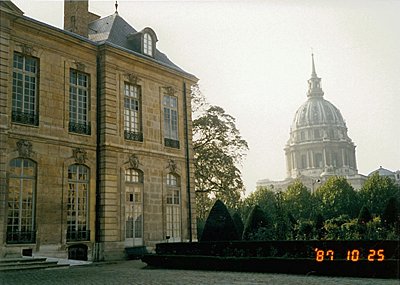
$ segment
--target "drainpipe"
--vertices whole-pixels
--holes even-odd
[[[101,219],[100,210],[101,210],[100,205],[101,200],[100,189],[100,164],[101,156],[100,147],[101,139],[100,135],[101,127],[101,109],[100,105],[101,101],[100,97],[101,93],[101,89],[100,78],[101,78],[100,71],[100,55],[98,55],[97,60],[97,67],[96,71],[97,79],[97,104],[96,113],[97,117],[96,142],[96,195],[95,218],[95,241],[96,247],[95,261],[100,261],[100,243],[101,239],[100,230],[100,217]]]
[[[189,147],[188,126],[188,120],[187,103],[186,84],[184,81],[183,85],[184,97],[184,102],[185,124],[185,139],[186,157],[186,161],[187,183],[188,204],[188,215],[189,221],[188,225],[189,233],[189,242],[192,242],[193,238],[192,237],[192,219],[191,206],[190,175],[190,168],[189,151]]]

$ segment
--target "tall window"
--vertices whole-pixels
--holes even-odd
[[[322,168],[323,166],[322,154],[321,153],[317,153],[315,156],[316,162],[316,167]]]
[[[167,236],[169,236],[172,241],[180,241],[181,237],[181,231],[180,227],[181,223],[180,204],[180,193],[179,180],[177,176],[173,174],[169,173],[166,178],[167,186],[167,209],[166,207],[167,213]]]
[[[165,146],[175,148],[179,148],[178,131],[178,119],[177,102],[177,98],[169,95],[164,94],[164,128]]]
[[[148,55],[149,56],[153,56],[153,40],[150,34],[149,33],[145,33],[144,36],[143,46],[144,50],[144,54]]]
[[[302,155],[301,158],[301,168],[303,169],[307,168],[307,162],[306,155]]]
[[[90,125],[88,123],[89,96],[88,76],[82,73],[74,71],[70,71],[69,92],[69,131],[75,133],[90,135],[91,131]]]
[[[138,86],[132,85],[125,83],[124,88],[124,135],[125,139],[136,141],[143,141],[143,135],[141,131],[141,109],[140,94],[140,90]]]
[[[8,208],[7,231],[7,243],[35,243],[35,196],[36,174],[36,163],[30,160],[18,158],[11,161],[10,164],[10,173],[8,197]]]
[[[133,169],[127,169],[125,172],[125,180],[126,208],[125,212],[126,234],[126,240],[127,246],[142,245],[143,243],[143,201],[143,177],[142,173]]]
[[[314,130],[314,138],[316,139],[320,138],[320,134],[319,130]]]
[[[38,60],[28,57],[16,54],[14,54],[13,63],[13,79],[12,102],[12,121],[14,122],[37,126],[39,125],[38,106],[38,92],[37,90],[38,86],[37,82],[38,78]]]
[[[82,165],[73,165],[68,168],[68,191],[67,214],[67,241],[85,241],[90,240],[90,234],[88,222],[88,202],[89,180],[89,168]]]

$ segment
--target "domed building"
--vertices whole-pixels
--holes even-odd
[[[284,190],[297,178],[312,191],[324,183],[329,177],[334,175],[343,176],[352,184],[355,189],[360,189],[368,177],[358,174],[355,150],[355,144],[348,135],[346,124],[340,111],[330,102],[324,99],[324,94],[321,84],[321,78],[317,77],[314,60],[314,56],[312,54],[312,72],[311,77],[308,81],[307,101],[301,105],[295,114],[293,122],[290,128],[290,137],[284,149],[286,158],[287,174],[287,178],[283,181],[272,181],[268,179],[258,180],[256,187],[264,186],[269,187],[273,186],[275,190]]]
[[[300,106],[296,113],[290,129],[290,137],[285,148],[288,177],[297,178],[303,175],[313,177],[337,175],[353,175],[357,174],[357,169],[355,151],[355,146],[348,134],[345,122],[339,110],[331,103],[323,98],[324,94],[321,85],[321,78],[318,78],[315,69],[314,59],[312,56],[312,72],[311,77],[308,81],[309,87],[307,94],[308,100]]]

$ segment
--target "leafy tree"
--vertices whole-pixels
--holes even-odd
[[[212,208],[208,217],[201,237],[201,241],[213,241],[236,240],[240,240],[234,223],[226,207],[222,201],[217,200]]]
[[[372,214],[381,214],[385,208],[388,202],[391,197],[399,197],[400,194],[399,189],[399,185],[394,184],[394,183],[388,176],[380,177],[378,172],[369,177],[358,193],[363,204],[368,207]]]
[[[240,238],[241,237],[242,237],[243,232],[244,228],[244,225],[239,213],[237,212],[235,212],[232,218],[236,228],[237,232]]]
[[[316,204],[316,208],[325,218],[330,219],[345,214],[349,215],[351,217],[356,217],[359,211],[359,204],[356,193],[354,189],[347,181],[344,177],[339,177],[335,175],[330,177],[323,186],[318,187],[315,192]]]
[[[296,179],[293,183],[288,186],[287,190],[283,194],[283,202],[284,208],[298,218],[309,218],[311,213],[312,199],[311,193],[303,183]]]
[[[201,97],[201,92],[195,90],[192,94],[192,102],[195,109],[201,111],[201,115],[193,121],[193,141],[196,191],[196,202],[198,206],[198,216],[204,217],[211,203],[218,199],[224,202],[228,208],[236,209],[244,188],[241,173],[238,167],[243,160],[248,149],[248,144],[241,136],[239,131],[236,127],[234,117],[226,113],[223,108],[216,106],[209,106],[206,110],[202,111],[196,107],[204,101]]]
[[[395,198],[393,197],[389,199],[389,200],[382,215],[382,223],[385,228],[395,228],[398,230],[400,219],[399,205]]]
[[[272,226],[271,222],[268,220],[264,213],[258,205],[251,210],[251,211],[248,217],[244,228],[243,235],[243,239],[247,240],[251,239],[251,235],[255,234],[261,228],[271,228]]]

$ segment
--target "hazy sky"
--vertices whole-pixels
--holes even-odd
[[[349,1],[295,1],[120,1],[118,9],[120,15],[139,31],[148,26],[154,29],[158,37],[157,48],[168,55],[173,62],[199,78],[200,87],[210,103],[223,107],[225,111],[235,117],[237,125],[251,148],[241,170],[248,193],[254,190],[256,181],[262,179],[280,180],[286,177],[285,157],[283,149],[289,137],[289,129],[296,111],[307,98],[307,81],[311,75],[311,48],[313,48],[317,75],[322,78],[323,97],[338,108],[346,121],[349,135],[357,146],[356,153],[359,173],[366,175],[380,166],[394,171],[400,168],[400,1],[375,0]],[[61,28],[63,19],[63,1],[13,0],[15,4],[28,16]],[[105,1],[89,0],[90,11],[103,17],[115,13],[114,1]]]

